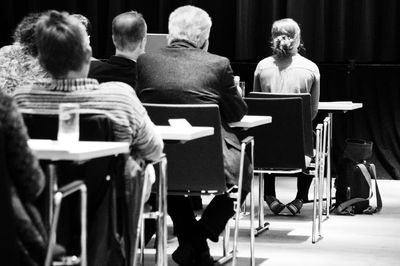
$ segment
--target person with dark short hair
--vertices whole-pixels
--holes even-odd
[[[92,60],[90,68],[89,77],[97,79],[99,82],[112,81],[121,81],[129,84],[132,88],[136,89],[137,79],[137,71],[136,62],[139,55],[144,53],[146,42],[147,25],[142,15],[134,10],[117,15],[113,20],[112,25],[112,38],[115,48],[115,54],[108,59],[104,60]]]

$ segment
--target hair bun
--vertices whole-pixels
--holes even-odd
[[[51,23],[56,23],[63,19],[64,14],[63,12],[59,12],[52,10],[54,11],[50,11],[48,15],[49,21]]]
[[[280,35],[276,37],[275,37],[272,42],[272,48],[275,54],[276,54],[279,56],[284,56],[290,54],[291,50],[293,49],[294,39],[289,37],[286,35]]]

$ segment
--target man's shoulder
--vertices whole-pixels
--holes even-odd
[[[107,81],[109,82],[104,82],[100,83],[99,88],[99,90],[111,93],[119,94],[134,95],[135,93],[134,89],[129,85],[126,83],[118,81]]]

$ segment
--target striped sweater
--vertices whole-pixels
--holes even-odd
[[[131,87],[125,83],[119,82],[108,82],[99,84],[95,79],[83,78],[85,79],[64,79],[56,80],[46,83],[37,83],[19,88],[15,92],[14,97],[21,111],[36,114],[44,113],[51,114],[58,114],[59,103],[79,103],[81,113],[103,113],[111,117],[114,123],[113,127],[116,141],[126,141],[131,143],[131,152],[134,158],[141,158],[148,161],[156,161],[160,156],[163,149],[163,143],[160,135],[156,132],[155,127],[142,104]]]

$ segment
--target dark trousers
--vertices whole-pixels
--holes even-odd
[[[227,222],[234,214],[234,199],[230,198],[226,194],[215,196],[203,212],[201,218],[197,221],[194,212],[192,203],[190,198],[183,196],[168,196],[168,212],[173,222],[175,232],[178,238],[179,243],[181,244],[192,239],[195,234],[198,234],[215,242],[217,242],[219,236],[223,231]],[[243,203],[247,193],[242,191],[242,198],[241,203]]]
[[[311,184],[313,177],[312,175],[308,175],[303,173],[299,173],[297,176],[297,192],[296,199],[301,199],[304,203],[304,201],[308,201],[308,196],[309,188]],[[275,178],[277,177],[273,174],[265,174],[264,177],[264,196],[272,196],[276,197],[275,182]]]

